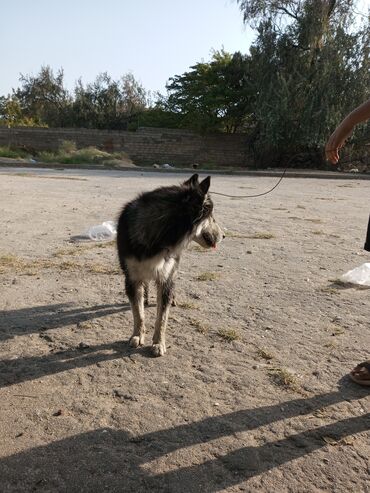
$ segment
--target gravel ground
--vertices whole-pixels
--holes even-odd
[[[0,243],[0,437],[1,492],[210,492],[369,492],[370,420],[369,391],[350,382],[346,374],[355,364],[369,357],[370,291],[338,284],[338,276],[370,259],[362,249],[369,212],[369,181],[288,178],[270,195],[255,199],[231,199],[214,195],[216,219],[227,229],[227,237],[216,252],[200,251],[194,243],[184,255],[177,281],[178,306],[171,309],[167,340],[167,355],[152,359],[147,347],[132,351],[127,344],[133,320],[123,289],[123,277],[119,270],[114,243],[70,243],[70,237],[82,233],[90,226],[116,218],[123,204],[141,191],[184,179],[181,175],[129,172],[0,169],[1,238]],[[211,190],[233,194],[251,194],[266,191],[277,181],[275,177],[213,176]],[[153,328],[155,313],[154,297],[147,313],[149,331]]]

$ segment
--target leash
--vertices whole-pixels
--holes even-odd
[[[248,195],[231,195],[219,192],[215,192],[213,191],[209,193],[213,194],[218,195],[230,198],[253,198],[260,197],[266,195],[270,193],[277,188],[283,179],[291,162],[298,156],[302,156],[302,152],[297,154],[293,155],[288,161],[280,177],[275,185],[270,189],[264,192],[256,194]],[[352,161],[348,159],[344,161],[342,160],[341,159],[341,164],[345,164]],[[360,146],[367,146],[370,144],[363,144]]]

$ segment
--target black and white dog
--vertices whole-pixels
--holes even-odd
[[[145,329],[144,314],[144,293],[150,281],[155,280],[157,287],[157,314],[152,349],[153,356],[162,356],[166,351],[165,334],[170,304],[173,298],[174,286],[174,278],[182,252],[192,240],[207,248],[214,248],[225,236],[213,217],[213,203],[208,194],[210,183],[210,176],[199,182],[195,173],[191,178],[178,186],[166,186],[142,194],[125,206],[119,218],[117,232],[117,242],[120,264],[125,276],[125,287],[132,309],[134,321],[134,328],[130,343],[133,348],[144,344]]]

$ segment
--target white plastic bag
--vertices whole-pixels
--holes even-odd
[[[101,224],[90,227],[87,231],[86,234],[91,240],[96,241],[108,240],[112,240],[116,237],[117,231],[117,224],[113,221],[106,221]]]
[[[365,286],[370,286],[370,262],[361,265],[348,272],[341,276],[340,280],[344,282]]]

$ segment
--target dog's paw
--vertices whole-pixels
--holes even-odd
[[[134,348],[136,348],[144,344],[144,335],[140,335],[142,336],[132,336],[129,342],[129,345]]]
[[[163,356],[166,352],[166,347],[164,343],[163,343],[152,344],[151,351],[154,357]]]

